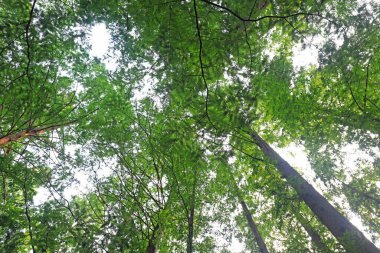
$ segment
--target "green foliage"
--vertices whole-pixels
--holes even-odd
[[[348,215],[357,215],[374,242],[379,242],[379,163],[380,95],[379,4],[350,1],[277,1],[273,0],[241,1],[167,1],[40,0],[36,1],[4,1],[0,3],[0,196],[0,252],[155,252],[151,247],[160,252],[230,252],[232,241],[239,239],[246,251],[260,252],[239,203],[245,201],[270,252],[344,252],[342,246],[313,214],[297,193],[281,175],[251,137],[252,130],[258,132],[269,143],[282,147],[295,143],[304,146],[321,191],[330,200],[344,203],[335,207]],[[112,36],[109,53],[118,65],[112,70],[107,69],[101,59],[90,56],[89,34],[91,26],[103,22]],[[292,61],[295,46],[302,45],[306,48],[318,37],[323,38],[319,49],[318,65],[295,69]],[[375,158],[361,161],[355,168],[345,169],[343,147],[357,144],[361,151]],[[72,197],[68,192],[80,178],[80,174],[88,175],[89,189],[83,189]],[[48,198],[36,203],[36,198],[43,189],[50,193]],[[135,95],[150,90],[141,97]]]

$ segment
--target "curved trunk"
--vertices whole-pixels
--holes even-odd
[[[344,247],[347,252],[364,253],[380,253],[380,250],[369,240],[364,236],[362,232],[355,227],[351,222],[340,213],[319,193],[291,166],[276,152],[254,131],[250,135],[263,152],[275,165],[278,170],[287,181],[296,191],[300,197],[309,207],[318,218],[330,231]]]

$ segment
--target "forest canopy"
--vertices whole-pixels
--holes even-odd
[[[380,253],[380,2],[367,0],[123,0],[4,0],[0,5],[0,252],[148,252],[261,252],[327,252]],[[110,38],[106,55],[100,57],[92,50],[91,33],[98,24],[104,25]],[[299,66],[293,61],[298,53],[305,60],[316,51],[315,63]],[[301,161],[304,153],[308,160],[298,166],[284,158],[284,150],[296,153],[295,160]]]

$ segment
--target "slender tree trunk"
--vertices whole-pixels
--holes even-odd
[[[260,234],[258,229],[254,221],[253,220],[252,216],[244,200],[240,199],[240,203],[243,209],[244,215],[245,215],[249,226],[254,236],[254,238],[258,246],[261,253],[267,253],[269,252],[263,239]]]
[[[321,252],[330,252],[329,248],[325,245],[317,231],[314,230],[314,229],[301,214],[297,215],[296,213],[296,217],[309,236],[311,238],[312,242],[317,248],[321,250]]]
[[[194,207],[192,206],[190,210],[190,214],[188,218],[188,230],[187,247],[187,253],[192,253],[193,251],[193,245],[194,227]]]
[[[36,253],[36,251],[34,245],[33,238],[32,227],[31,222],[32,224],[31,218],[29,213],[29,209],[28,198],[26,184],[26,177],[24,178],[23,187],[24,202],[25,206],[25,215],[27,219],[28,224],[28,228],[30,240],[30,244],[32,249],[32,253]]]
[[[198,170],[194,169],[194,180],[193,184],[191,200],[190,205],[190,212],[188,212],[188,229],[187,248],[187,253],[192,253],[193,251],[193,246],[194,230],[194,226],[195,206],[196,189],[197,179],[197,171]]]
[[[2,174],[2,193],[3,203],[5,206],[6,198],[6,176],[4,172]]]
[[[152,233],[151,237],[149,238],[148,245],[146,251],[146,253],[155,253],[156,251],[156,247],[155,242],[156,238],[156,234],[158,230],[159,226],[157,225],[155,225],[153,230]]]
[[[298,194],[304,201],[318,218],[330,231],[344,247],[347,252],[364,253],[380,253],[380,250],[369,240],[364,236],[362,232],[355,227],[350,221],[341,214],[319,193],[291,166],[277,153],[255,132],[253,130],[251,136],[255,142],[260,148],[266,156],[272,160],[278,170],[291,186],[295,189]]]
[[[263,239],[256,225],[248,208],[243,198],[239,187],[237,184],[231,171],[229,171],[230,176],[232,179],[238,198],[243,210],[243,212],[247,220],[247,222],[250,228],[252,233],[261,253],[267,253],[269,252]]]

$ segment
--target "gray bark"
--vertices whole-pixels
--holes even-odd
[[[347,252],[364,253],[380,253],[380,250],[369,240],[364,236],[362,232],[355,227],[351,222],[340,213],[319,193],[290,165],[276,152],[255,132],[251,132],[251,136],[255,142],[263,152],[275,165],[278,170],[287,181],[296,191],[300,197],[309,207],[318,218],[322,224],[324,224],[343,246]]]

